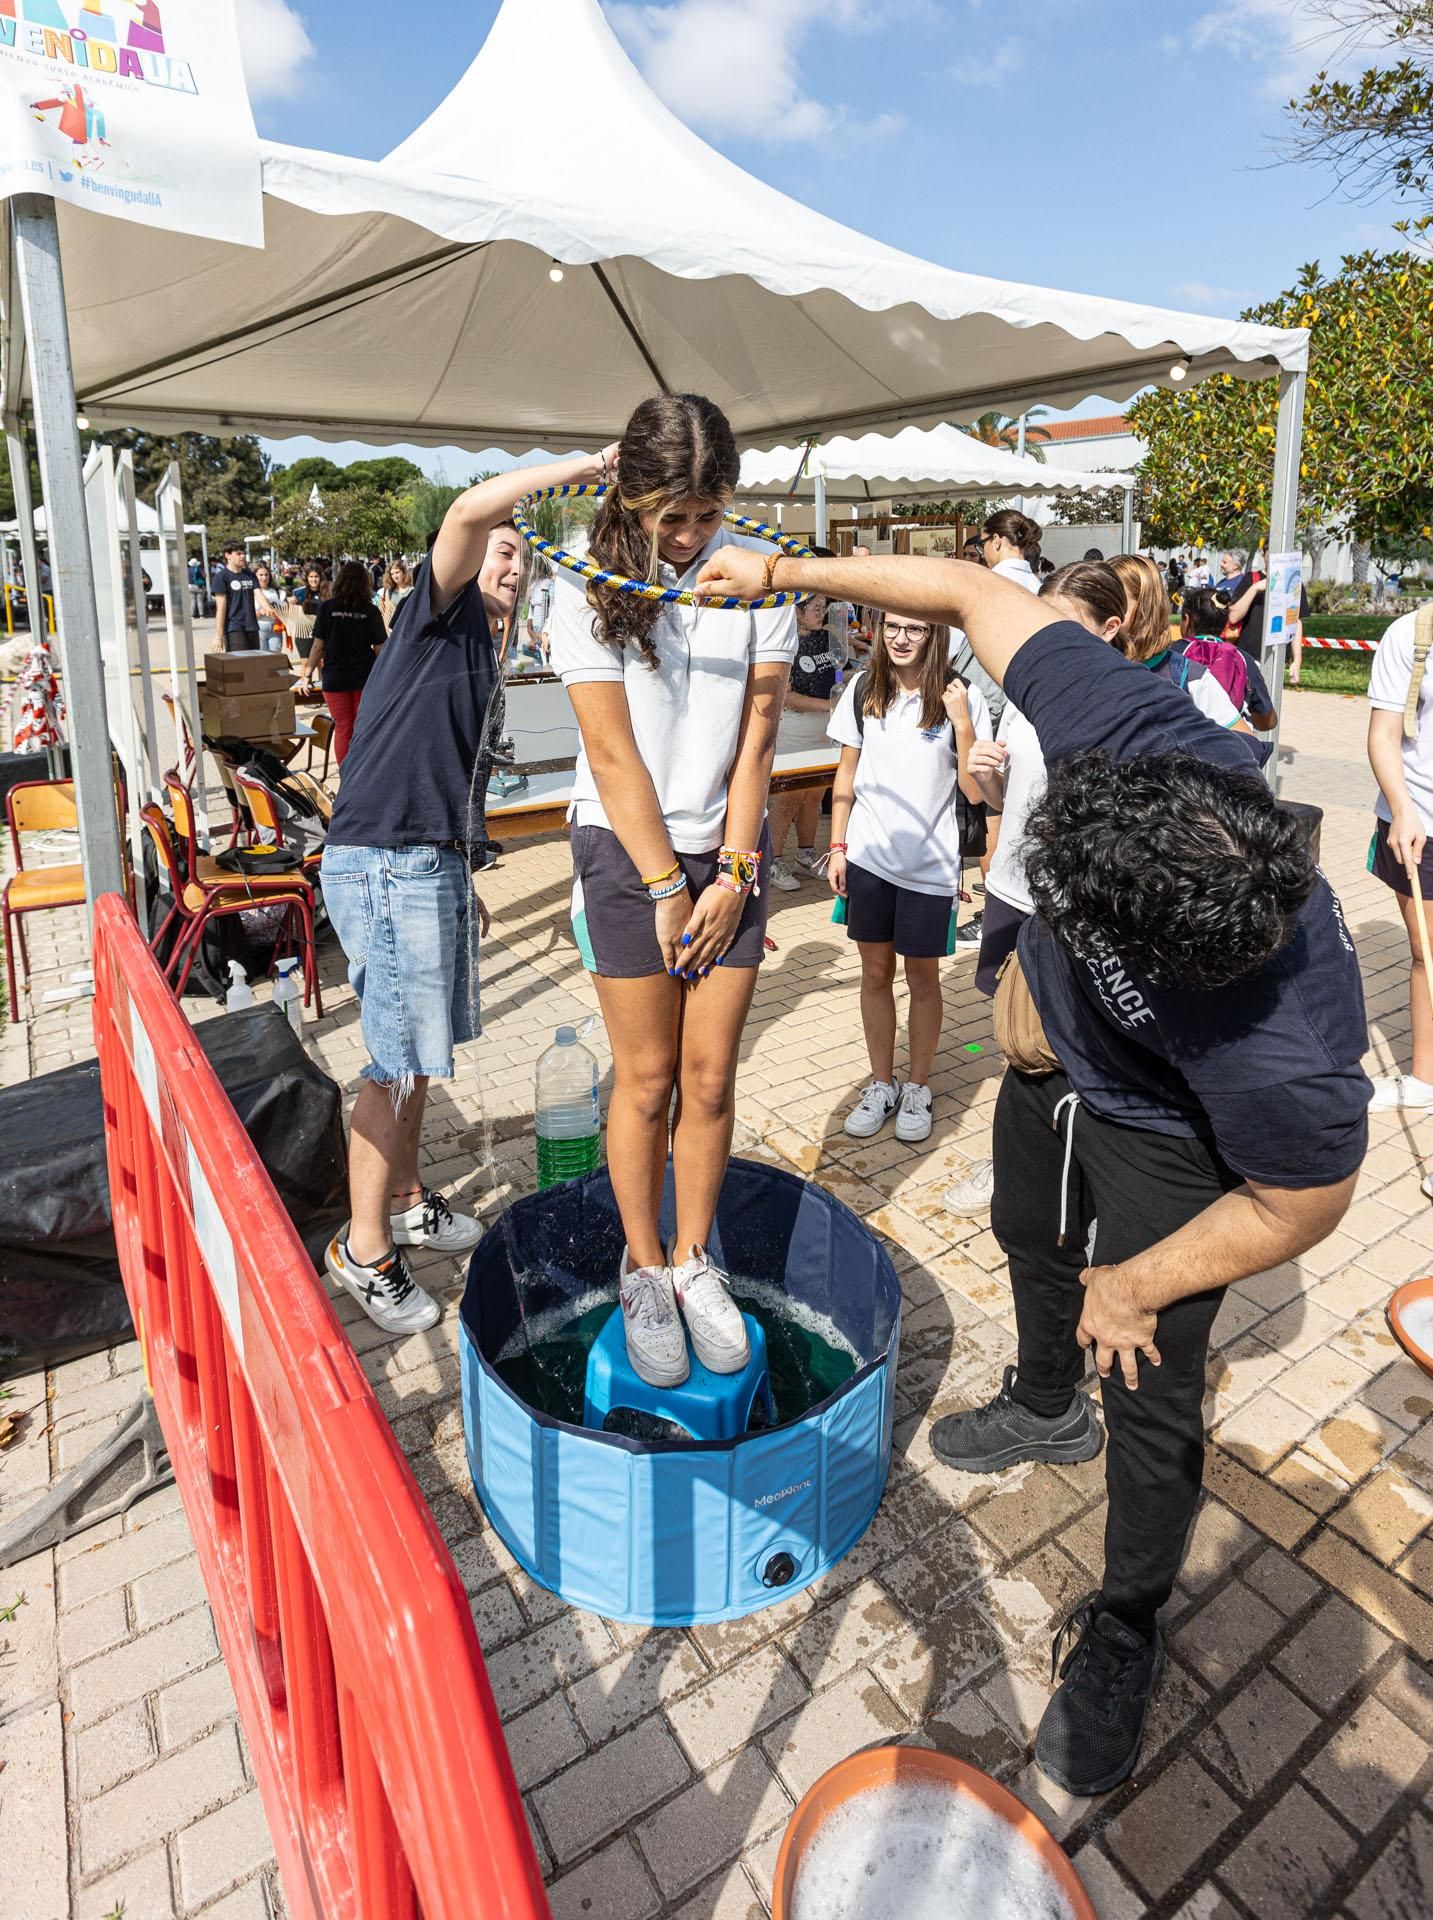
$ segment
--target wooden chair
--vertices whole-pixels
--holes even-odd
[[[253,826],[255,842],[281,847],[286,845],[285,828],[278,797],[271,786],[250,767],[234,768],[235,789]],[[308,879],[316,872],[322,857],[322,833],[310,845],[305,837],[305,847],[301,857],[301,870]]]
[[[312,733],[308,743],[308,754],[304,771],[311,775],[315,751],[321,748],[323,753],[323,766],[320,781],[325,783],[329,779],[334,726],[332,715],[326,709],[312,711],[305,717]]]
[[[25,868],[21,836],[27,833],[75,830],[78,823],[72,780],[23,782],[10,789],[6,799],[6,815],[15,870],[0,899],[0,914],[5,938],[10,1008],[14,1017],[22,1017],[15,958],[18,945],[27,990],[30,982],[30,967],[22,917],[35,912],[85,905],[84,871],[80,863],[54,864]]]
[[[182,993],[209,919],[259,906],[289,905],[297,921],[300,936],[296,944],[305,948],[305,1005],[311,997],[317,1014],[322,1015],[321,989],[318,976],[313,887],[300,869],[266,876],[230,871],[199,852],[189,793],[175,776],[165,778],[176,832],[186,851],[182,870],[161,809],[152,806],[143,810],[144,822],[173,888],[174,906],[150,942],[156,946],[177,915],[184,923],[165,971],[175,974],[175,993]]]

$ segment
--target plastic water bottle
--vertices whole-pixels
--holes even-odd
[[[302,991],[299,976],[299,961],[297,956],[287,956],[279,962],[272,997],[273,1006],[280,1011],[295,1034],[301,1039],[303,1030]]]
[[[229,960],[230,983],[225,998],[226,1011],[233,1011],[255,1006],[255,997],[248,983],[244,964],[238,960]]]
[[[536,1071],[535,1116],[539,1189],[587,1174],[598,1168],[601,1158],[598,1062],[592,1053],[579,1041],[574,1026],[561,1026],[556,1030],[554,1042],[541,1056]]]

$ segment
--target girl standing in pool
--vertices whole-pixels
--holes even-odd
[[[706,1248],[732,1141],[737,1051],[762,955],[768,896],[767,787],[797,631],[792,607],[750,613],[664,604],[559,574],[554,585],[550,646],[552,665],[569,691],[581,734],[572,805],[573,927],[584,963],[593,975],[615,1062],[608,1126],[608,1167],[626,1238],[619,1278],[629,1357],[638,1375],[656,1385],[678,1385],[689,1373],[683,1320],[699,1360],[714,1372],[738,1371],[749,1358],[745,1324]],[[696,395],[660,395],[636,408],[619,446],[616,475],[594,520],[589,553],[600,566],[631,578],[690,589],[702,564],[725,543],[767,549],[724,524],[740,471],[731,426],[713,402]],[[677,1213],[674,1242],[664,1246],[657,1222],[670,1135]]]

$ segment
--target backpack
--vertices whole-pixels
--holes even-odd
[[[1182,689],[1188,683],[1188,667],[1180,677],[1174,661],[1182,658],[1185,662],[1203,665],[1227,693],[1236,710],[1242,714],[1246,703],[1248,684],[1247,660],[1241,650],[1233,643],[1211,638],[1192,638],[1171,649],[1171,676]]]
[[[978,860],[986,854],[989,842],[986,804],[970,801],[956,784],[956,810],[962,860]],[[864,739],[865,715],[865,685],[869,673],[864,669],[853,681],[853,708],[859,738]],[[960,680],[968,689],[969,683],[960,674],[952,673],[951,678]]]

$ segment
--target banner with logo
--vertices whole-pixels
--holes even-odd
[[[1271,554],[1269,562],[1264,639],[1265,646],[1288,645],[1299,629],[1302,586],[1302,553]]]
[[[260,156],[240,55],[233,0],[0,0],[0,197],[32,192],[160,228],[255,246],[263,245]]]

